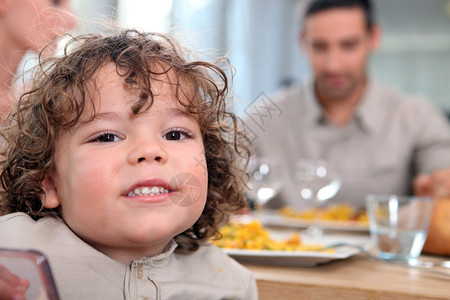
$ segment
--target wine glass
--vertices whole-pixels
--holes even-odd
[[[325,160],[308,160],[302,159],[297,162],[295,178],[298,185],[298,189],[300,197],[305,200],[310,202],[314,210],[314,217],[313,224],[307,227],[307,234],[314,238],[320,238],[323,234],[323,232],[319,225],[319,209],[330,199],[336,195],[341,186],[341,181],[338,175],[330,168]]]
[[[254,156],[250,161],[248,167],[250,178],[247,191],[246,190],[247,197],[254,203],[254,209],[257,214],[261,213],[263,206],[278,195],[281,189],[281,173],[279,164],[274,160],[270,160],[269,158],[265,157]]]

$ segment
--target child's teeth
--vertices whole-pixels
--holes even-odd
[[[150,195],[154,195],[159,194],[166,193],[170,192],[168,190],[162,187],[152,186],[154,187],[150,187],[136,188],[131,192],[127,195],[130,196],[135,196]]]

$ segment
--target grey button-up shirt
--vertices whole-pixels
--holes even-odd
[[[343,127],[338,127],[324,119],[321,107],[316,98],[312,81],[302,85],[296,86],[270,97],[263,95],[255,100],[246,110],[246,125],[250,130],[257,153],[279,161],[283,169],[282,180],[283,186],[280,196],[268,205],[274,206],[287,205],[302,208],[308,205],[300,196],[294,177],[297,161],[302,158],[311,159],[325,158],[334,171],[338,173],[342,181],[342,187],[334,198],[329,201],[330,204],[344,202],[363,207],[365,196],[370,193],[385,194],[410,194],[413,175],[450,167],[450,127],[445,115],[437,108],[424,99],[403,94],[373,82],[369,82],[367,89],[352,119]]]
[[[23,212],[0,216],[0,248],[29,249],[39,250],[48,257],[61,299],[75,300],[84,299],[156,299],[160,300],[169,299],[228,299],[257,300],[256,282],[251,272],[226,255],[222,250],[212,245],[201,246],[196,252],[188,254],[181,254],[174,251],[177,245],[174,241],[169,245],[164,253],[151,257],[146,257],[133,261],[131,265],[127,265],[114,260],[93,248],[74,234],[63,221],[50,217],[46,217],[35,221]],[[1,263],[15,263],[9,259],[5,262],[0,259]],[[25,275],[31,275],[33,270],[28,270]]]

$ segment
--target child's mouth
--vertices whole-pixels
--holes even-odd
[[[129,198],[130,197],[139,196],[150,196],[154,195],[165,194],[169,193],[169,190],[163,187],[159,186],[144,186],[146,187],[142,187],[136,188],[132,191],[128,193]]]

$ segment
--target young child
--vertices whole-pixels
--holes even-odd
[[[251,273],[207,241],[227,219],[245,205],[242,160],[247,161],[249,153],[244,135],[238,131],[235,116],[226,110],[227,76],[222,69],[208,62],[188,60],[189,53],[168,36],[129,30],[110,36],[87,35],[75,38],[68,43],[63,56],[50,59],[41,64],[32,88],[20,98],[9,119],[9,125],[3,133],[6,143],[3,155],[1,180],[3,187],[3,215],[0,219],[0,248],[32,248],[41,251],[48,257],[61,298],[72,299],[257,299],[256,284]]]

